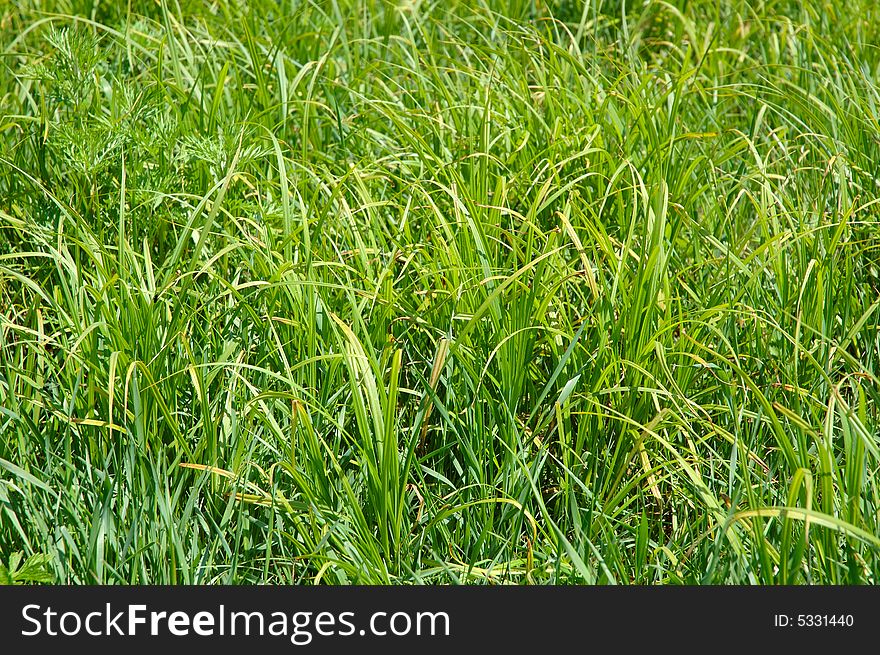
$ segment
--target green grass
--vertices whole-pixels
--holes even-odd
[[[80,583],[404,583],[841,584],[877,582],[880,571],[880,50],[880,11],[873,0],[719,0],[430,2],[426,0],[136,0],[21,0],[0,10],[0,557],[7,579]]]

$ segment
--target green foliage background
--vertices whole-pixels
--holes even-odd
[[[727,0],[540,2],[220,0],[20,0],[0,10],[0,561],[25,558],[60,583],[874,583],[880,570],[878,447],[880,100],[880,10],[869,0],[799,2]]]

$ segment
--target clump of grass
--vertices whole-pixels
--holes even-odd
[[[0,554],[63,583],[875,583],[880,569],[878,442],[880,263],[877,190],[880,15],[872,3],[646,2],[438,4],[356,0],[282,5],[271,0],[83,5],[23,0],[0,15],[0,490]]]

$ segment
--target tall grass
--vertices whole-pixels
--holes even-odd
[[[29,557],[26,579],[81,583],[874,583],[880,571],[879,397],[880,224],[880,13],[872,1],[449,2],[366,0],[158,0],[125,3],[21,0],[0,10],[0,549],[7,579]]]

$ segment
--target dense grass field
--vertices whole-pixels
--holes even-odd
[[[634,0],[446,2],[411,0],[15,0],[0,11],[0,580],[72,583],[407,583],[840,584],[877,582],[880,575],[880,10],[873,0]]]

